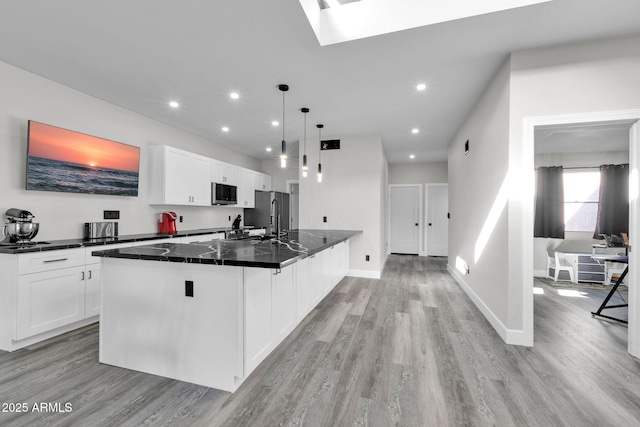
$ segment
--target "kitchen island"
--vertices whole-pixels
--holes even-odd
[[[94,256],[102,257],[102,301],[100,325],[100,362],[233,392],[242,382],[348,272],[349,240],[359,235],[361,231],[329,230],[298,230],[276,239],[218,240],[185,244],[163,243],[93,252]]]

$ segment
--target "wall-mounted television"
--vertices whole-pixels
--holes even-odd
[[[28,122],[28,144],[26,190],[34,190],[81,193],[129,196],[138,196],[140,149],[141,148],[33,121]]]

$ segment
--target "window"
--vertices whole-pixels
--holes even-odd
[[[599,170],[576,169],[578,170],[565,170],[563,174],[565,223],[565,231],[571,231],[594,232],[597,219],[598,202],[599,198],[600,176]]]

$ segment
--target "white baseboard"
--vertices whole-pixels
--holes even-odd
[[[369,270],[353,270],[353,269],[348,271],[347,276],[356,277],[367,278],[376,279],[380,279],[381,277],[381,271]]]
[[[502,322],[482,300],[465,281],[464,279],[456,269],[448,265],[447,268],[450,273],[465,292],[491,324],[498,333],[501,338],[508,344],[515,345],[532,346],[525,335],[524,330],[518,330],[508,329]]]

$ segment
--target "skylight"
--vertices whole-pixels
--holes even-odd
[[[344,42],[439,23],[548,2],[554,0],[430,0],[303,0],[299,0],[321,46]]]

